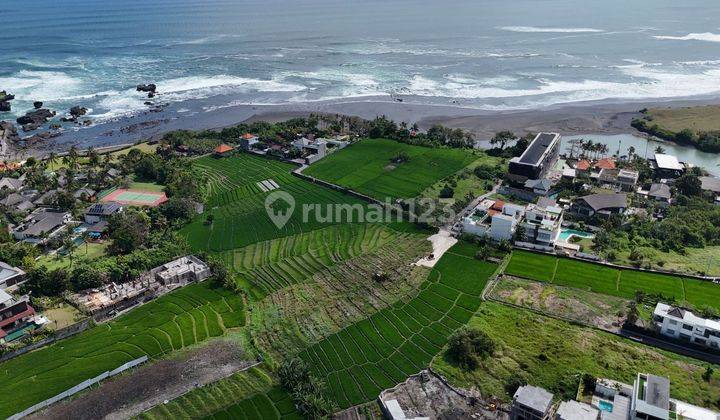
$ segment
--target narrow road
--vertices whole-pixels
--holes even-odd
[[[720,355],[713,354],[677,344],[672,342],[657,338],[638,332],[621,329],[619,333],[623,336],[632,340],[651,346],[667,350],[679,354],[691,357],[715,364],[720,364]]]

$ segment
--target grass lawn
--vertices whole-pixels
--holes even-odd
[[[636,291],[641,290],[647,293],[659,293],[668,298],[672,297],[679,303],[686,303],[697,308],[707,305],[720,309],[720,285],[711,282],[671,275],[644,272],[627,269],[616,269],[596,264],[524,251],[515,251],[506,269],[507,274],[523,278],[547,282],[589,290],[595,292],[627,298],[633,298]],[[551,274],[554,269],[556,274]]]
[[[716,409],[720,408],[720,375],[715,374],[709,382],[701,379],[707,364],[623,339],[611,334],[571,324],[531,312],[484,301],[477,315],[470,320],[469,325],[487,333],[497,345],[496,353],[487,359],[474,371],[465,371],[453,365],[446,358],[437,357],[432,366],[452,382],[466,388],[477,387],[482,395],[501,396],[506,402],[511,399],[512,385],[517,380],[548,389],[559,399],[574,399],[580,374],[585,372],[596,376],[631,383],[639,371],[670,377],[671,396],[690,403]]]
[[[669,252],[663,252],[656,249],[644,247],[639,248],[645,258],[642,265],[649,264],[651,268],[674,271],[681,273],[697,275],[720,276],[720,246],[708,246],[704,248],[685,248],[687,254],[683,255],[673,251]],[[631,262],[629,258],[630,251],[617,252],[617,263],[630,266]]]
[[[143,182],[132,182],[129,187],[129,189],[141,190],[155,192],[163,192],[165,187],[164,185],[159,184],[155,183]]]
[[[720,106],[716,105],[708,105],[706,106],[700,106],[677,108],[650,108],[647,113],[653,120],[647,124],[656,124],[662,128],[675,132],[681,131],[684,129],[689,129],[696,132],[703,131],[707,131],[720,130]]]
[[[386,139],[365,139],[333,154],[310,166],[305,172],[308,175],[341,185],[382,200],[386,198],[411,198],[417,196],[440,180],[456,173],[479,158],[479,153],[465,150],[414,146]],[[392,159],[402,152],[410,158],[404,163],[393,163]]]
[[[448,178],[438,181],[423,191],[421,195],[427,198],[439,198],[440,191],[449,183],[454,183],[453,187],[454,193],[452,198],[456,200],[462,200],[468,193],[474,197],[482,194],[491,189],[494,184],[493,180],[484,180],[477,177],[473,171],[477,166],[484,165],[493,166],[498,165],[505,161],[504,159],[485,155],[479,155],[478,159]]]
[[[109,244],[108,240],[103,242],[88,242],[77,247],[74,252],[73,256],[75,264],[83,259],[90,260],[104,256]],[[62,256],[57,254],[55,255],[44,255],[36,261],[38,265],[42,265],[46,267],[50,270],[69,267],[71,262],[69,255]]]
[[[0,399],[0,417],[4,418],[61,392],[85,380],[144,355],[154,358],[225,333],[226,329],[240,327],[246,323],[242,297],[226,289],[206,282],[185,287],[135,309],[114,321],[94,327],[80,334],[33,352],[25,354],[0,364],[0,393],[14,397]]]
[[[51,322],[44,327],[53,330],[57,330],[73,324],[79,321],[82,315],[77,309],[70,305],[62,302],[61,304],[53,308],[42,311],[41,315],[47,317]]]

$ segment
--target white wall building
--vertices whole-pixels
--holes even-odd
[[[525,207],[518,205],[504,202],[500,200],[483,200],[474,210],[470,216],[463,218],[463,232],[479,236],[488,236],[495,241],[508,240],[512,239],[519,223],[522,219],[525,213]]]
[[[553,247],[560,233],[563,216],[563,210],[554,200],[542,197],[537,204],[530,204],[526,207],[525,216],[522,226],[524,230],[524,236],[525,240],[541,244],[546,246]]]
[[[653,313],[654,320],[661,333],[666,336],[717,349],[720,349],[720,322],[713,320],[700,317],[687,310],[672,306],[662,303],[658,303]]]

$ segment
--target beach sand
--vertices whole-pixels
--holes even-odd
[[[220,98],[192,103],[182,102],[168,105],[162,112],[149,112],[73,131],[67,131],[60,136],[27,150],[28,155],[43,156],[52,151],[65,151],[74,143],[79,149],[108,147],[159,138],[166,132],[181,129],[195,130],[204,129],[218,129],[240,123],[259,120],[276,121],[305,116],[312,113],[341,114],[371,119],[379,115],[384,115],[398,122],[416,123],[424,130],[435,124],[442,124],[450,127],[467,129],[474,133],[481,146],[497,131],[509,130],[521,135],[527,132],[552,131],[565,135],[588,134],[640,134],[630,126],[631,119],[639,115],[639,110],[645,107],[679,107],[720,103],[718,97],[668,101],[626,102],[591,102],[526,110],[506,111],[491,111],[453,106],[442,106],[413,103],[412,98],[399,103],[383,97],[374,99],[300,103],[278,105],[217,105],[217,103],[229,103],[231,98]]]

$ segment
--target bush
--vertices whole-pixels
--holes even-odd
[[[478,367],[481,360],[494,353],[496,346],[495,342],[485,332],[478,329],[470,328],[462,328],[451,335],[448,342],[448,347],[447,354],[451,360],[461,367],[468,370],[474,370]]]
[[[291,395],[299,411],[307,418],[316,419],[326,418],[332,414],[335,410],[334,404],[324,396],[323,390],[324,384],[315,377],[311,375],[309,369],[303,360],[298,358],[293,358],[283,362],[278,371],[281,386]]]

